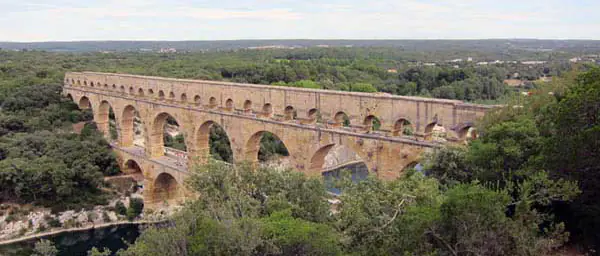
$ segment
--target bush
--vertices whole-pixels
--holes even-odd
[[[143,200],[140,198],[130,198],[129,208],[127,210],[127,216],[129,220],[132,220],[139,216],[142,213],[144,205]]]
[[[102,219],[103,217],[104,222],[111,222],[111,218],[110,217],[106,211],[105,210],[102,214]]]
[[[61,227],[62,225],[58,219],[56,218],[51,218],[51,219],[47,221],[47,224],[51,227]]]
[[[123,203],[124,202],[118,201],[115,206],[115,210],[118,215],[123,215],[124,217],[127,213],[127,209]]]

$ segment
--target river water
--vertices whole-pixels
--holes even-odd
[[[127,248],[127,243],[133,243],[140,233],[140,225],[136,224],[125,224],[116,226],[76,232],[65,233],[43,238],[53,241],[59,251],[59,255],[78,256],[87,256],[87,251],[94,247],[101,248],[105,247],[115,252],[121,249]],[[32,254],[35,242],[39,241],[39,238],[7,245],[0,246],[0,255],[21,256],[28,256]]]

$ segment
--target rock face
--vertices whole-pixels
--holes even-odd
[[[324,169],[344,164],[350,162],[355,161],[362,160],[358,155],[349,148],[342,145],[337,145],[329,151],[328,155],[325,158],[325,162],[323,168]]]

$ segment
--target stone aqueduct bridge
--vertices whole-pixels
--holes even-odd
[[[464,103],[459,101],[324,90],[210,81],[203,81],[104,73],[82,72],[65,74],[63,94],[70,96],[82,108],[91,108],[98,127],[105,135],[109,133],[109,108],[114,110],[119,140],[114,146],[123,169],[131,169],[132,163],[142,170],[145,181],[145,200],[149,203],[181,198],[185,193],[181,185],[192,165],[206,161],[209,154],[209,132],[211,125],[218,124],[225,130],[230,140],[234,161],[256,161],[263,132],[269,132],[275,135],[284,143],[290,154],[290,162],[295,169],[310,175],[320,175],[327,153],[337,145],[343,145],[353,150],[378,177],[389,179],[399,176],[403,169],[417,161],[422,151],[438,144],[428,139],[435,125],[444,126],[448,132],[448,137],[457,140],[463,139],[475,120],[492,107]],[[188,151],[186,157],[191,161],[174,161],[165,156],[163,140],[164,125],[169,115],[176,119],[184,136]],[[137,112],[143,124],[144,148],[133,145],[134,118]],[[411,126],[414,136],[405,136],[402,132],[406,126]],[[372,125],[375,118],[380,121],[381,127],[374,131]],[[345,115],[350,122],[349,128],[343,125]]]

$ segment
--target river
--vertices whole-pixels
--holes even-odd
[[[133,243],[140,233],[140,224],[123,224],[123,225],[73,232],[63,233],[43,238],[53,241],[59,251],[59,255],[80,256],[86,256],[88,251],[93,247],[102,248],[106,247],[114,252],[128,247],[126,243]],[[31,239],[31,240],[5,245],[0,246],[0,255],[19,256],[28,256],[32,254],[35,242],[40,239]]]

